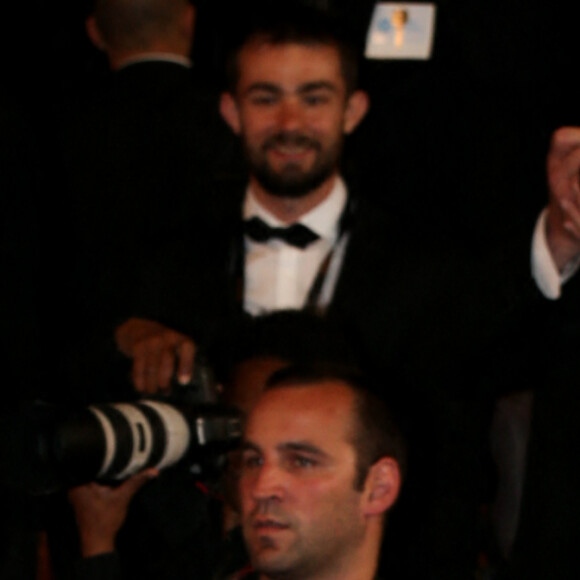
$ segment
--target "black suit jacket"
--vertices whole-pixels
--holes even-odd
[[[561,299],[554,301],[545,301],[545,324],[540,326],[541,339],[534,368],[538,378],[534,395],[530,436],[526,456],[526,470],[517,533],[512,553],[500,578],[512,580],[545,576],[560,578],[573,578],[579,534],[580,503],[577,496],[577,490],[580,484],[580,471],[578,467],[577,452],[580,441],[578,418],[580,411],[580,396],[578,390],[578,378],[580,374],[580,360],[577,353],[580,343],[580,279],[577,275],[564,285]]]
[[[355,194],[348,244],[332,300],[325,315],[349,336],[363,366],[377,375],[398,367],[397,375],[418,388],[431,392],[432,379],[424,383],[420,380],[444,371],[451,358],[452,373],[457,374],[464,357],[474,355],[477,347],[496,337],[518,304],[518,293],[527,294],[523,287],[508,283],[512,278],[505,277],[506,267],[497,255],[477,254],[470,245],[460,249],[426,237],[414,230],[414,224],[391,215],[371,200]],[[159,321],[192,336],[201,344],[209,345],[232,324],[244,318],[240,296],[240,284],[243,273],[243,234],[241,211],[245,183],[222,182],[207,198],[209,202],[185,234],[163,245],[156,256],[143,271],[139,295],[130,314]],[[451,381],[446,390],[453,391]]]
[[[68,200],[68,219],[61,225],[69,239],[68,252],[61,259],[69,261],[71,274],[65,287],[69,300],[68,310],[72,338],[64,368],[73,383],[83,382],[83,368],[93,356],[113,356],[112,331],[128,309],[134,293],[137,273],[164,240],[170,238],[175,230],[194,222],[199,192],[207,190],[202,184],[210,175],[236,167],[234,139],[219,116],[216,91],[195,76],[195,70],[167,61],[147,61],[133,64],[111,74],[103,86],[68,115],[61,135],[65,190]]]

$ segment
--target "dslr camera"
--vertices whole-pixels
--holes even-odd
[[[4,483],[16,486],[35,495],[45,494],[91,481],[114,484],[143,469],[153,467],[160,469],[180,464],[198,476],[200,480],[212,480],[221,470],[227,452],[237,446],[241,435],[241,418],[238,410],[219,402],[219,387],[210,368],[202,358],[198,357],[193,378],[190,384],[183,386],[174,382],[171,395],[146,398],[134,401],[98,404],[75,408],[36,402],[0,422],[2,446],[0,461]]]

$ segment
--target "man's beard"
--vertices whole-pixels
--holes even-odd
[[[307,195],[317,188],[336,172],[342,149],[342,138],[338,139],[329,149],[324,151],[320,142],[297,132],[279,132],[267,139],[261,146],[258,152],[252,151],[246,142],[243,143],[245,155],[252,175],[269,194],[278,197],[298,199]],[[279,172],[275,171],[269,164],[267,158],[267,150],[280,146],[297,147],[303,147],[313,149],[316,153],[316,158],[312,167],[306,171],[301,168],[299,163],[289,163]]]

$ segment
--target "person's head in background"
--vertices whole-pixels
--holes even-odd
[[[138,59],[150,57],[164,57],[182,59],[189,59],[192,48],[195,19],[195,7],[187,0],[96,0],[92,11],[86,20],[86,29],[88,37],[95,46],[106,53],[111,69],[116,70]]]

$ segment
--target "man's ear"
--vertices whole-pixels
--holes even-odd
[[[365,91],[357,90],[348,97],[343,124],[343,131],[346,135],[352,133],[362,120],[368,111],[370,104],[369,96]]]
[[[102,36],[96,21],[94,15],[90,15],[85,21],[85,29],[88,37],[94,46],[100,50],[104,51],[106,48],[106,44]]]
[[[241,130],[241,125],[238,107],[234,97],[231,93],[226,92],[221,94],[220,105],[220,113],[225,121],[236,135],[240,134]]]
[[[388,510],[395,502],[399,494],[402,479],[398,463],[392,458],[388,457],[384,457],[371,466],[365,482],[364,491],[364,500],[363,511],[364,515],[380,515]]]

